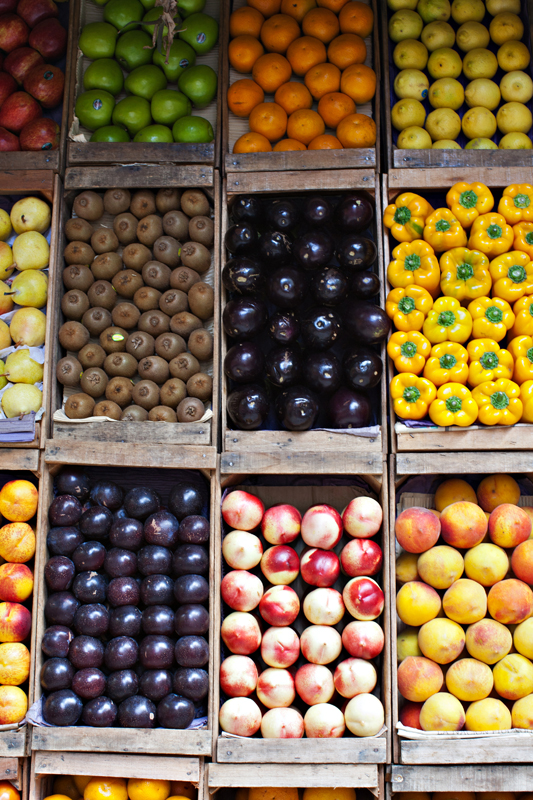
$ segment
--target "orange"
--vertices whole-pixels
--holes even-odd
[[[356,105],[352,99],[343,93],[337,92],[332,92],[322,96],[318,104],[318,112],[324,121],[327,127],[335,129],[342,120],[347,116],[356,112]]]
[[[231,66],[237,71],[241,73],[250,73],[256,61],[264,53],[264,49],[261,43],[255,37],[248,35],[241,35],[232,40],[229,44],[228,49],[228,56]]]
[[[154,779],[129,779],[127,788],[129,800],[167,800],[170,794],[170,781]]]
[[[336,65],[339,69],[343,70],[354,64],[364,63],[367,53],[365,42],[358,34],[343,34],[333,39],[329,45],[327,53],[328,57],[328,61]]]
[[[376,139],[376,126],[373,120],[366,115],[355,113],[344,118],[337,127],[336,134],[343,147],[348,148],[371,147],[375,145]]]
[[[299,109],[308,109],[312,107],[313,100],[307,87],[303,84],[296,82],[289,82],[279,87],[274,96],[274,101],[284,109],[288,115]]]
[[[127,785],[126,780],[122,778],[98,778],[91,779],[85,788],[84,793],[84,800],[128,800]]]
[[[228,89],[227,96],[227,101],[229,109],[238,117],[247,118],[255,106],[264,101],[264,92],[262,88],[252,80],[248,79],[240,79],[232,84]]]
[[[14,786],[8,781],[0,781],[0,800],[20,800],[20,794]]]
[[[290,151],[298,151],[307,150],[306,146],[302,143],[294,139],[288,139],[288,138],[280,141],[274,145],[273,150],[277,152]]]
[[[317,0],[317,5],[330,10],[334,13],[338,15],[340,11],[345,4],[349,0]]]
[[[229,29],[232,38],[242,35],[251,35],[259,39],[261,27],[264,21],[264,17],[257,9],[246,6],[243,6],[232,13],[230,17]]]
[[[267,18],[276,14],[280,11],[281,0],[247,0],[247,5],[259,11],[263,16]]]
[[[325,127],[324,122],[318,113],[312,110],[302,109],[294,112],[289,118],[287,125],[287,134],[289,138],[295,139],[307,145],[315,138],[325,132]]]
[[[324,95],[331,92],[337,92],[340,87],[341,72],[334,64],[324,63],[311,68],[305,75],[304,82],[315,100],[319,100]]]
[[[327,54],[325,45],[319,40],[310,36],[304,36],[294,41],[289,47],[287,51],[286,56],[295,74],[299,76],[304,76],[307,71],[318,64],[324,63],[327,59]]]
[[[290,62],[282,55],[273,53],[269,53],[261,56],[254,64],[252,72],[253,78],[266,93],[273,93],[283,84],[290,80],[292,73]]]
[[[250,131],[264,135],[270,142],[277,141],[283,137],[287,128],[287,114],[283,108],[276,103],[269,102],[259,104],[252,110],[249,119]]]
[[[300,37],[300,27],[294,18],[288,15],[282,14],[277,14],[265,21],[261,30],[261,40],[265,48],[269,52],[274,52],[284,54],[291,43],[295,40]]]
[[[308,12],[303,19],[302,26],[303,31],[306,36],[312,36],[327,44],[339,34],[340,29],[338,20],[335,14],[327,8],[316,8]]]
[[[325,134],[318,136],[309,143],[308,148],[310,150],[324,150],[343,149],[343,147],[339,140],[333,135]]]
[[[376,76],[374,70],[362,64],[357,64],[347,68],[342,72],[340,85],[341,91],[349,96],[358,104],[362,104],[368,102],[374,97],[376,90]]]
[[[306,13],[317,6],[316,0],[282,0],[281,5],[281,12],[291,16],[299,23],[301,23]]]
[[[352,33],[357,34],[364,39],[372,33],[374,20],[371,6],[358,0],[352,0],[342,7],[339,16],[340,29],[342,33]]]
[[[267,152],[272,151],[272,146],[267,138],[263,135],[251,132],[248,132],[236,140],[233,149],[233,154],[239,154],[263,152]]]

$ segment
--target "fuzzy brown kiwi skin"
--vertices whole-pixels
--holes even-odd
[[[163,235],[163,227],[161,217],[155,214],[151,214],[141,219],[137,226],[137,237],[140,243],[150,248],[158,238]]]
[[[177,210],[173,210],[165,214],[162,221],[162,225],[164,233],[169,236],[172,236],[180,241],[188,240],[189,221],[189,217],[181,211]]]
[[[198,242],[209,248],[213,246],[214,238],[214,222],[209,216],[194,216],[189,223],[189,236],[192,241]]]
[[[68,321],[61,326],[58,336],[60,344],[66,350],[78,352],[82,347],[88,343],[90,337],[89,332],[80,322],[74,321]]]
[[[135,294],[133,298],[133,302],[141,312],[141,313],[147,311],[154,310],[159,308],[159,300],[161,296],[161,292],[154,288],[149,286],[142,286]]]
[[[102,280],[111,281],[114,276],[121,270],[123,269],[122,259],[117,253],[113,252],[98,254],[89,267],[96,280]]]
[[[151,334],[152,336],[156,337],[168,331],[170,326],[170,317],[159,310],[154,310],[143,313],[140,318],[138,324],[138,329]]]
[[[170,330],[186,339],[187,339],[193,331],[202,327],[202,323],[199,318],[189,312],[180,312],[174,315],[170,320]]]
[[[168,362],[158,356],[151,356],[141,360],[138,365],[138,371],[139,375],[142,380],[150,380],[159,385],[165,384],[169,377],[169,369]]]
[[[138,364],[137,360],[130,354],[126,352],[121,352],[108,355],[103,363],[103,368],[109,377],[121,377],[132,378],[137,374]]]
[[[181,198],[181,208],[189,217],[193,217],[197,215],[209,215],[210,207],[208,199],[202,191],[198,189],[191,189],[184,192]]]
[[[78,353],[78,358],[83,369],[88,369],[92,367],[102,367],[106,357],[106,353],[100,345],[93,343],[89,343],[82,348]]]
[[[160,393],[160,401],[162,405],[165,405],[175,409],[179,404],[187,395],[186,385],[180,378],[169,378],[161,388]]]
[[[118,239],[113,230],[109,228],[101,227],[94,232],[91,238],[91,245],[96,254],[100,254],[117,250],[119,244]]]
[[[73,212],[77,216],[92,222],[99,219],[104,214],[104,205],[102,197],[98,194],[92,191],[84,191],[74,199],[73,208]]]
[[[181,256],[182,265],[186,266],[195,271],[199,274],[203,274],[208,271],[211,265],[211,254],[207,247],[198,242],[194,242],[188,241],[182,247]]]
[[[106,400],[96,404],[93,410],[93,416],[101,416],[110,417],[111,419],[120,420],[122,415],[122,410],[118,404],[112,401]]]
[[[113,229],[118,238],[119,242],[123,245],[131,244],[136,240],[137,218],[130,213],[126,212],[116,216],[113,222]]]
[[[197,373],[189,379],[186,384],[187,392],[190,397],[195,397],[199,399],[203,402],[210,400],[212,396],[212,377],[204,373]]]
[[[191,312],[204,321],[209,319],[213,316],[214,310],[214,292],[212,287],[208,284],[204,282],[198,282],[191,287],[188,296],[188,300]]]
[[[69,265],[73,264],[90,265],[94,258],[95,254],[91,246],[85,242],[75,241],[71,241],[66,247],[63,254],[66,264]]]
[[[194,422],[199,421],[205,412],[204,404],[197,398],[187,397],[179,403],[177,410],[177,418],[179,422]]]
[[[190,353],[184,352],[170,361],[169,365],[169,369],[171,376],[181,379],[185,382],[189,380],[192,376],[200,371],[199,361]]]
[[[200,361],[205,361],[210,359],[213,354],[213,340],[211,334],[205,329],[201,328],[194,331],[189,337],[187,345],[190,352]]]
[[[83,316],[82,323],[88,330],[91,336],[98,337],[104,330],[112,325],[112,317],[109,310],[101,307],[96,306],[88,310]]]
[[[92,307],[100,307],[110,311],[115,306],[117,298],[117,294],[114,288],[110,282],[105,280],[97,280],[90,288],[87,293],[90,303]]]
[[[173,289],[177,289],[186,293],[188,293],[191,287],[200,280],[200,275],[194,270],[188,267],[180,266],[172,271],[170,279],[170,287]]]
[[[80,378],[83,369],[82,365],[78,359],[72,356],[66,356],[58,361],[56,369],[56,376],[58,381],[63,385],[70,387],[75,387],[79,386]]]
[[[168,289],[161,297],[159,301],[159,309],[170,316],[171,316],[182,311],[187,311],[189,308],[188,298],[186,293],[177,289]]]
[[[66,319],[81,321],[84,314],[90,307],[89,300],[86,293],[77,289],[73,289],[65,293],[61,301],[61,310]]]
[[[138,360],[153,355],[155,348],[155,339],[151,334],[141,331],[136,331],[129,336],[126,342],[126,352],[134,356]]]
[[[122,259],[127,269],[132,269],[140,273],[141,273],[143,265],[152,259],[152,253],[149,248],[139,242],[135,242],[123,248]]]
[[[75,393],[69,397],[66,401],[64,410],[67,417],[74,419],[83,419],[92,416],[95,403],[94,399],[85,393]]]
[[[127,302],[119,302],[114,308],[112,312],[112,317],[113,325],[129,330],[130,330],[136,327],[140,315],[140,311],[133,303]]]
[[[170,285],[171,270],[167,265],[155,260],[153,260],[144,264],[142,271],[142,277],[145,284],[158,290],[159,291],[164,291],[168,289]]]
[[[179,190],[174,188],[162,188],[157,192],[155,200],[157,210],[161,213],[164,214],[170,211],[180,209],[180,200],[181,194]]]
[[[163,358],[167,361],[170,361],[181,353],[185,352],[186,348],[185,340],[177,334],[170,332],[162,334],[155,340],[155,350],[157,355]]]
[[[70,241],[79,241],[87,243],[89,242],[94,231],[93,227],[89,221],[79,218],[71,218],[65,224],[65,237]]]
[[[68,290],[76,289],[85,292],[87,292],[90,287],[94,282],[94,277],[88,266],[84,265],[71,265],[66,267],[63,271],[62,277],[64,286]]]
[[[99,338],[100,344],[107,354],[118,352],[124,352],[126,348],[126,342],[128,338],[128,332],[123,328],[112,326],[103,331]]]
[[[105,395],[107,400],[110,400],[117,403],[122,408],[123,408],[130,404],[132,400],[133,385],[130,379],[123,377],[113,377],[107,385]]]
[[[83,392],[95,398],[103,396],[109,379],[106,373],[100,368],[90,368],[84,371],[80,381],[80,386]]]
[[[159,236],[153,245],[154,258],[170,267],[172,269],[180,265],[180,258],[181,246],[180,242],[175,239],[171,236]]]
[[[122,297],[130,299],[135,295],[135,292],[143,286],[143,281],[141,275],[135,271],[126,269],[119,272],[113,277],[112,284],[117,293]]]
[[[120,419],[124,421],[133,422],[140,422],[148,420],[148,412],[143,408],[137,405],[128,406],[123,412]]]
[[[126,212],[129,208],[131,197],[129,190],[125,189],[116,188],[107,190],[104,196],[103,200],[105,211],[110,214],[115,215]]]
[[[177,421],[176,416],[176,412],[171,408],[167,406],[161,405],[157,406],[150,410],[148,417],[149,421],[160,422],[174,423]]]
[[[156,206],[155,193],[148,189],[143,189],[135,192],[131,198],[130,207],[131,213],[140,219],[148,215],[155,214],[157,209]]]
[[[158,405],[160,401],[160,389],[153,381],[147,380],[142,380],[135,385],[133,391],[133,400],[135,404],[149,411],[150,410]]]

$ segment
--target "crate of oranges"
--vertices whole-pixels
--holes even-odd
[[[233,0],[230,7],[228,52],[224,75],[223,149],[227,172],[289,169],[368,168],[379,169],[377,146],[379,139],[379,64],[377,39],[376,0]]]

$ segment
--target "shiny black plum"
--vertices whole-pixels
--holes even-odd
[[[99,696],[86,703],[83,709],[82,716],[82,724],[94,727],[112,727],[117,717],[118,711],[117,707],[113,701],[108,697],[104,696]]]
[[[69,628],[73,625],[74,616],[80,603],[70,591],[52,593],[48,598],[46,602],[44,611],[46,619],[49,625],[65,626]]]
[[[367,396],[361,392],[351,389],[342,386],[330,399],[328,410],[332,427],[343,429],[365,427],[370,424],[371,410],[370,402]]]
[[[70,688],[75,672],[74,668],[69,660],[65,658],[50,658],[42,665],[40,676],[41,686],[47,691],[53,691]]]
[[[169,507],[172,512],[180,522],[187,516],[201,514],[206,499],[198,486],[192,483],[180,482],[172,488],[169,498]]]
[[[179,668],[174,675],[173,686],[174,692],[181,696],[188,698],[194,702],[198,702],[207,696],[209,687],[209,678],[208,674],[205,670],[196,668]]]
[[[209,598],[209,585],[206,579],[202,575],[186,574],[178,578],[174,584],[174,595],[177,602],[181,604],[198,603],[203,603]]]
[[[181,729],[186,729],[193,722],[195,711],[194,704],[187,698],[171,693],[161,700],[157,708],[158,724],[164,728]]]
[[[207,642],[202,636],[183,636],[176,642],[175,649],[175,659],[179,666],[184,667],[191,667],[195,668],[204,667],[207,663],[209,659],[209,647]]]
[[[139,681],[139,693],[156,703],[172,691],[172,674],[168,670],[162,669],[156,669],[154,670],[146,670],[142,675]]]
[[[264,284],[264,277],[261,266],[257,261],[246,257],[239,257],[228,260],[222,272],[222,282],[227,291],[237,293],[241,295],[254,295],[262,289]]]
[[[209,563],[208,556],[206,549],[198,545],[189,544],[178,547],[173,556],[172,569],[174,574],[178,577],[188,574],[203,575],[207,573]]]
[[[156,492],[148,488],[135,487],[128,492],[124,499],[124,507],[129,516],[135,519],[143,521],[152,514],[159,510],[160,504],[160,500]]]
[[[300,376],[302,365],[302,360],[299,348],[295,347],[282,347],[273,348],[268,354],[265,363],[265,370],[268,380],[274,385],[278,387],[286,387],[292,385],[297,382]]]
[[[238,222],[243,222],[260,223],[263,215],[263,206],[261,198],[256,195],[241,195],[236,197],[231,208],[231,214],[234,220]]]
[[[91,487],[90,498],[93,504],[107,507],[114,512],[118,511],[122,505],[123,495],[122,489],[116,484],[110,481],[98,481]]]
[[[383,366],[381,359],[377,353],[369,347],[364,345],[356,344],[348,348],[344,355],[343,364],[343,368],[345,380],[349,387],[353,389],[369,389],[378,385],[382,378]]]
[[[281,345],[288,345],[296,341],[300,333],[300,326],[298,320],[292,311],[280,311],[271,316],[268,327],[270,336],[274,341]]]
[[[163,605],[153,605],[146,608],[142,613],[142,628],[145,634],[158,634],[166,636],[172,636],[174,632],[174,612],[171,607]]]
[[[298,223],[301,216],[299,211],[295,204],[290,200],[274,200],[268,205],[266,213],[266,218],[269,224],[276,230],[284,232],[291,231]]]
[[[156,707],[154,703],[147,698],[140,695],[136,695],[128,698],[120,703],[118,711],[118,722],[121,727],[130,728],[154,728],[156,725]]]
[[[141,599],[143,604],[147,606],[154,605],[172,605],[174,601],[173,590],[173,582],[171,578],[166,575],[149,575],[141,582]]]
[[[362,271],[354,275],[350,287],[350,291],[357,297],[364,300],[370,299],[379,293],[381,286],[379,277],[373,272]]]
[[[77,498],[71,495],[58,495],[52,502],[49,509],[49,521],[52,526],[71,526],[77,524],[81,517],[83,510],[81,503]]]
[[[229,301],[224,308],[222,321],[225,333],[229,336],[239,340],[247,340],[252,338],[259,334],[267,324],[268,318],[267,309],[265,303],[258,299],[242,297],[237,299]]]
[[[330,352],[323,352],[319,353],[310,353],[304,360],[302,371],[302,377],[306,385],[311,389],[319,394],[330,394],[340,386],[342,376],[341,367],[337,358]]]
[[[189,515],[182,520],[179,531],[179,540],[184,543],[202,544],[208,541],[210,537],[210,526],[209,522],[205,517],[198,515]]]
[[[281,424],[285,429],[295,431],[302,431],[307,430],[313,426],[319,413],[319,405],[317,397],[308,387],[296,386],[287,389],[280,394],[276,399],[275,408],[278,419]]]
[[[50,529],[47,536],[47,546],[50,554],[54,555],[71,556],[76,549],[83,541],[84,537],[76,527],[69,526],[67,527],[55,527]]]
[[[369,269],[374,263],[377,257],[377,249],[375,243],[367,237],[356,235],[348,235],[343,238],[337,248],[336,253],[340,266],[349,273],[358,272]]]
[[[257,246],[258,238],[256,230],[254,226],[247,222],[242,222],[231,226],[227,231],[224,239],[226,248],[233,256],[248,255],[254,252]]]
[[[291,258],[292,244],[290,239],[284,232],[277,230],[271,230],[264,233],[260,238],[258,251],[259,259],[267,268],[287,264]]]
[[[165,547],[175,547],[178,542],[179,523],[176,517],[170,512],[166,510],[161,510],[149,516],[144,525],[144,537],[146,542],[150,545],[157,545]]]
[[[138,604],[140,600],[140,586],[138,581],[132,577],[119,577],[111,580],[107,588],[107,600],[110,605],[114,607],[134,605]]]
[[[314,275],[311,284],[311,291],[316,302],[328,306],[335,306],[345,299],[348,285],[347,279],[343,273],[338,268],[329,266],[323,269]]]
[[[309,309],[302,317],[301,322],[301,330],[304,341],[309,348],[313,350],[326,350],[333,346],[341,332],[341,320],[337,313],[330,308],[324,307],[317,307]]]
[[[373,204],[368,198],[361,194],[354,194],[342,199],[335,210],[334,220],[341,230],[352,233],[359,233],[366,229],[372,221],[374,214]]]
[[[285,266],[277,269],[269,276],[268,283],[268,294],[271,301],[279,308],[285,310],[293,309],[303,301],[307,288],[307,278],[301,270],[293,266]]]
[[[237,388],[229,394],[227,402],[227,411],[230,418],[237,427],[242,430],[254,430],[260,427],[265,421],[268,416],[270,406],[268,398],[264,389],[255,383]]]
[[[46,699],[43,704],[43,717],[44,721],[52,725],[59,726],[68,726],[75,725],[78,721],[82,712],[83,704],[80,698],[70,689],[65,689],[51,693]]]
[[[72,688],[78,696],[85,700],[93,699],[104,694],[106,690],[106,678],[103,672],[96,668],[88,668],[77,671],[72,680]]]
[[[138,569],[141,574],[145,576],[159,574],[165,575],[169,573],[172,560],[172,552],[167,548],[156,545],[147,545],[138,552]]]
[[[264,368],[264,358],[262,350],[257,344],[250,342],[242,342],[235,345],[228,350],[224,362],[224,371],[228,378],[238,383],[248,383],[252,382],[260,377]]]
[[[326,198],[320,197],[311,197],[306,202],[303,209],[303,215],[306,222],[312,226],[325,224],[330,222],[332,218],[332,206]]]
[[[143,540],[143,525],[139,520],[126,517],[114,521],[109,533],[109,539],[111,544],[115,547],[119,547],[134,551],[136,551],[141,547]]]
[[[349,334],[356,338],[357,341],[369,344],[377,344],[383,341],[388,335],[391,329],[391,321],[385,311],[378,306],[371,303],[355,299],[350,299],[343,307],[345,328]]]
[[[113,523],[113,513],[107,508],[103,506],[94,506],[83,512],[79,524],[81,533],[87,538],[98,540],[105,538],[108,534]]]
[[[116,703],[120,703],[127,698],[137,694],[138,690],[139,682],[137,674],[133,670],[127,669],[125,670],[115,671],[110,674],[107,679],[107,695]]]
[[[50,625],[44,632],[41,644],[41,648],[44,654],[51,657],[67,658],[70,643],[75,636],[71,629],[63,625]]]
[[[110,640],[105,647],[104,662],[106,667],[112,671],[129,669],[135,666],[138,659],[139,647],[137,643],[133,638],[126,636],[121,636]]]
[[[141,610],[134,606],[119,606],[111,610],[109,616],[109,633],[110,637],[129,636],[134,637],[140,634],[141,630],[142,615]]]
[[[100,640],[94,637],[81,635],[74,638],[70,644],[68,657],[71,663],[78,669],[93,667],[99,668],[103,662],[104,658],[104,646]]]
[[[64,591],[69,589],[75,576],[75,566],[72,560],[65,556],[58,555],[49,559],[44,570],[46,584],[49,590],[53,592],[58,591]]]
[[[114,522],[127,518],[127,515],[125,510],[122,506],[118,511],[114,512]]]
[[[86,571],[78,574],[74,580],[72,590],[75,597],[82,603],[106,603],[107,580],[105,576],[91,571]]]
[[[105,558],[104,567],[106,574],[112,578],[125,577],[130,577],[136,574],[137,570],[137,558],[136,554],[128,550],[121,548],[112,548],[107,554]]]
[[[81,468],[73,466],[65,466],[56,478],[56,487],[59,495],[71,495],[75,497],[82,503],[89,497],[90,487],[90,480],[88,475]]]
[[[210,622],[209,613],[203,605],[197,604],[187,604],[182,606],[176,611],[175,618],[175,631],[178,636],[197,635],[203,635],[208,631]]]
[[[72,560],[77,571],[93,571],[101,569],[104,564],[107,551],[103,544],[97,541],[82,542],[72,553]]]
[[[293,253],[296,260],[305,270],[314,270],[326,266],[334,255],[334,242],[330,235],[324,230],[316,229],[303,234],[294,242]]]
[[[86,604],[79,607],[76,612],[74,619],[74,626],[77,632],[82,635],[93,636],[101,636],[107,632],[109,625],[109,613],[105,605],[98,603],[93,604]]]
[[[139,660],[142,666],[147,669],[169,669],[174,663],[174,641],[170,637],[162,635],[147,635],[141,642],[139,648]]]

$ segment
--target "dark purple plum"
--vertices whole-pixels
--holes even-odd
[[[375,243],[369,238],[352,234],[344,237],[339,244],[336,251],[337,258],[341,267],[349,273],[359,272],[368,269],[373,265],[377,258],[377,249]]]
[[[71,556],[78,546],[84,541],[84,537],[76,527],[59,527],[51,528],[47,536],[47,545],[49,552],[53,555]]]
[[[227,402],[227,411],[230,418],[236,427],[242,430],[254,430],[260,427],[268,417],[270,406],[268,398],[264,388],[256,384],[252,384],[237,388],[229,394]]]
[[[173,682],[173,690],[179,695],[188,698],[194,702],[199,702],[207,696],[209,687],[209,678],[208,674],[205,670],[196,668],[180,668],[175,672]]]
[[[178,636],[197,635],[204,635],[209,629],[210,620],[208,611],[203,605],[197,604],[187,604],[182,606],[176,611],[175,618],[175,631]]]
[[[126,577],[130,577],[136,574],[137,570],[137,558],[136,554],[128,550],[121,548],[113,548],[107,552],[104,564],[105,571],[111,578]]]
[[[129,636],[134,637],[140,634],[141,630],[142,615],[141,610],[134,606],[120,606],[110,611],[109,622],[109,633],[110,637]]]
[[[41,649],[46,656],[50,657],[67,658],[70,644],[75,635],[70,628],[62,625],[53,625],[45,629],[41,644]]]
[[[366,427],[370,424],[371,410],[370,401],[366,395],[361,392],[343,387],[341,387],[330,399],[328,408],[331,425],[336,428],[343,429]]]
[[[137,551],[141,546],[143,542],[143,524],[138,520],[126,517],[115,521],[110,529],[109,536],[110,543],[115,547],[119,547],[134,551]]]
[[[278,419],[281,424],[285,429],[293,431],[302,431],[307,430],[313,426],[319,413],[319,405],[317,397],[314,392],[305,387],[295,386],[287,389],[280,394],[276,399],[275,408]]]
[[[50,558],[47,563],[44,571],[46,584],[49,590],[53,592],[60,591],[64,591],[69,589],[75,576],[75,566],[72,560],[65,556],[61,556],[57,555]]]
[[[128,728],[154,728],[156,725],[156,707],[154,703],[147,698],[140,695],[136,695],[128,698],[120,703],[118,711],[118,722],[121,727]]]
[[[300,269],[294,266],[282,266],[272,272],[268,279],[267,289],[270,300],[279,308],[285,310],[293,309],[301,304],[304,298],[307,288],[307,277]]]
[[[107,694],[114,702],[119,703],[131,696],[136,695],[138,691],[139,681],[137,674],[132,670],[128,669],[112,672],[107,679]]]
[[[87,538],[98,540],[105,538],[108,534],[113,523],[113,513],[107,508],[103,506],[94,506],[83,512],[79,524],[81,533]]]
[[[124,507],[129,516],[135,519],[143,521],[160,509],[160,499],[156,492],[148,488],[136,487],[128,491],[124,499]]]
[[[189,544],[181,545],[175,552],[173,557],[172,568],[173,574],[177,577],[188,574],[205,575],[207,572],[209,564],[208,554],[205,548],[198,545]]]
[[[228,350],[224,362],[224,371],[228,378],[237,383],[250,383],[257,379],[262,375],[264,368],[264,356],[261,348],[257,344],[250,342],[242,342],[235,345]]]
[[[44,721],[52,725],[59,726],[70,726],[75,725],[78,721],[82,712],[83,707],[83,703],[71,689],[65,689],[51,693],[44,702],[42,711]]]
[[[144,537],[148,545],[155,545],[170,548],[175,547],[179,540],[178,534],[179,528],[179,523],[176,517],[170,512],[166,510],[161,510],[149,516],[144,525]]]
[[[305,220],[309,225],[313,226],[325,224],[330,222],[332,218],[332,206],[326,198],[320,197],[310,197],[306,202],[303,209],[303,215]]]
[[[124,507],[121,507],[118,511],[114,512],[114,522],[118,521],[122,519],[126,519],[127,517],[126,511],[125,511]]]
[[[83,709],[82,716],[82,724],[94,727],[109,727],[113,726],[116,720],[118,712],[117,706],[109,697],[103,696],[99,696],[86,703]]]
[[[140,550],[137,555],[138,569],[141,574],[145,576],[157,574],[169,574],[172,561],[172,553],[168,548],[157,545],[147,545]]]
[[[71,495],[58,495],[52,502],[49,509],[49,520],[51,525],[55,527],[64,526],[71,526],[76,524],[81,519],[83,509],[80,501],[75,497]]]
[[[240,222],[261,223],[264,211],[261,198],[256,195],[241,195],[236,197],[231,207],[231,215],[235,221]]]
[[[300,327],[299,322],[293,312],[289,311],[282,311],[274,314],[269,321],[269,333],[271,338],[280,345],[288,345],[296,341],[300,333]]]
[[[259,242],[258,253],[260,262],[268,268],[288,264],[291,258],[292,244],[291,240],[286,234],[279,230],[269,230],[262,235]]]
[[[141,642],[139,648],[139,659],[142,666],[147,669],[169,669],[174,663],[174,641],[170,637],[162,635],[147,635]]]
[[[139,690],[140,694],[157,703],[164,697],[172,691],[172,685],[173,681],[171,672],[164,669],[157,669],[153,670],[146,670],[139,679]]]
[[[358,299],[368,300],[375,296],[379,293],[381,286],[380,278],[373,272],[362,271],[354,275],[350,286],[350,290]]]
[[[293,201],[289,200],[274,200],[267,206],[266,216],[267,222],[276,230],[284,232],[291,231],[298,223],[301,216],[299,211]]]
[[[132,577],[118,577],[111,580],[107,588],[107,599],[109,604],[114,607],[134,605],[135,607],[140,601],[140,586],[138,581]]]
[[[97,481],[92,487],[90,493],[90,498],[93,504],[100,506],[104,506],[108,508],[113,512],[118,511],[122,505],[123,495],[122,489],[116,484],[110,481]]]
[[[370,347],[363,345],[356,344],[349,347],[344,354],[343,364],[344,378],[349,387],[353,389],[369,389],[378,385],[382,379],[383,365],[381,359],[377,353]]]
[[[294,242],[293,253],[295,259],[305,270],[315,270],[326,266],[332,258],[334,253],[334,243],[332,238],[325,230],[319,229],[314,229],[303,234]]]
[[[46,602],[44,611],[46,619],[49,625],[72,627],[76,611],[80,604],[71,592],[58,592],[50,595]]]
[[[147,606],[154,605],[172,605],[174,601],[173,590],[173,581],[169,576],[157,574],[146,577],[141,584],[141,600],[143,604]]]
[[[85,700],[93,699],[104,694],[106,690],[106,678],[103,672],[96,668],[88,668],[77,671],[72,680],[72,688],[78,696]]]
[[[78,669],[82,669],[92,667],[100,667],[104,659],[104,646],[100,640],[90,636],[82,635],[74,638],[70,644],[68,657],[71,663]]]
[[[311,291],[316,302],[328,306],[335,306],[345,299],[348,285],[347,277],[336,267],[330,266],[321,270],[314,275],[311,284]]]
[[[226,290],[230,292],[234,292],[241,295],[253,295],[261,291],[264,285],[264,277],[261,266],[257,261],[246,257],[239,257],[228,260],[222,272],[222,282]]]
[[[264,302],[258,299],[245,297],[241,297],[227,302],[223,312],[223,318],[222,318],[224,330],[227,335],[241,341],[252,339],[262,331],[266,325],[268,320],[268,315],[266,306]]]
[[[72,590],[76,599],[83,603],[105,603],[107,586],[108,582],[105,576],[91,571],[86,571],[78,574],[74,580]]]
[[[75,674],[75,670],[70,661],[65,658],[50,658],[42,665],[40,676],[41,686],[47,691],[54,691],[62,689],[67,689],[71,687],[72,680]]]
[[[210,536],[210,526],[209,522],[205,517],[198,515],[189,515],[182,520],[179,531],[179,540],[184,543],[203,544],[209,540]]]
[[[119,636],[109,641],[105,647],[104,662],[106,667],[112,671],[129,669],[135,666],[138,659],[139,647],[137,643],[133,638],[126,636]]]
[[[181,729],[187,729],[194,719],[195,711],[194,704],[187,698],[170,693],[159,702],[157,709],[158,724],[164,728]]]
[[[74,551],[72,555],[72,560],[78,572],[83,571],[93,571],[101,569],[104,564],[107,550],[101,542],[93,541],[86,541],[79,545]]]
[[[274,348],[268,353],[265,363],[265,370],[268,380],[274,385],[278,387],[287,387],[297,382],[301,374],[302,362],[301,354],[299,348],[282,346]]]
[[[209,659],[209,647],[207,642],[203,637],[191,635],[182,637],[176,642],[175,649],[175,659],[179,666],[197,668],[205,666]]]
[[[367,344],[377,344],[383,341],[388,335],[391,329],[391,321],[385,311],[378,306],[366,301],[354,299],[349,299],[345,305],[343,310],[344,314],[344,320],[346,331],[358,341]]]
[[[163,605],[153,605],[147,607],[142,613],[142,628],[145,634],[149,635],[154,634],[168,636],[174,635],[174,612],[171,607]]]
[[[71,495],[75,497],[82,503],[89,497],[90,487],[90,480],[88,475],[81,468],[73,466],[64,466],[57,477],[55,483],[59,495]]]
[[[352,233],[359,233],[366,229],[372,221],[374,214],[373,204],[365,195],[355,193],[342,199],[339,203],[335,210],[334,220],[341,230]]]
[[[179,521],[181,523],[184,518],[191,515],[201,515],[204,504],[207,504],[207,499],[204,495],[199,487],[194,484],[185,482],[180,482],[172,488],[169,498],[169,508]]]
[[[230,226],[225,235],[224,243],[227,250],[234,256],[243,256],[252,254],[257,249],[258,238],[256,230],[249,222],[243,222]]]
[[[316,350],[327,350],[336,342],[341,332],[342,327],[340,318],[338,314],[330,308],[324,307],[316,307],[310,309],[302,316],[301,323],[301,330],[304,341],[309,349]]]
[[[302,377],[306,385],[319,395],[324,394],[330,394],[340,386],[342,376],[341,367],[335,355],[330,352],[323,352],[319,353],[310,353],[304,360],[302,372]]]
[[[209,585],[206,579],[202,575],[186,574],[178,578],[174,584],[174,595],[177,602],[181,604],[199,603],[203,603],[209,598]]]
[[[105,605],[98,603],[93,604],[88,604],[80,606],[76,612],[74,619],[74,626],[77,632],[82,635],[93,636],[101,636],[107,632],[109,625],[109,613]]]

